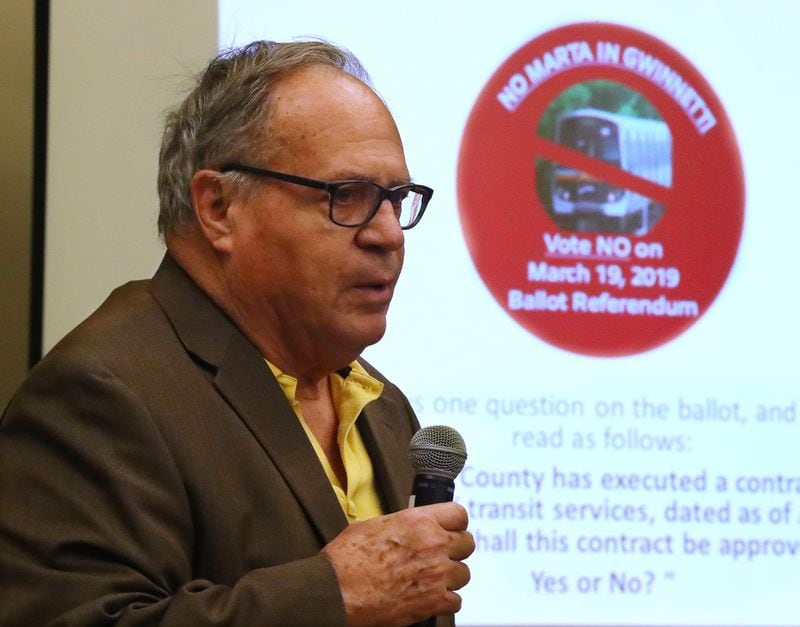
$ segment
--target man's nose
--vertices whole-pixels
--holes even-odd
[[[392,202],[388,199],[383,199],[377,211],[371,220],[360,228],[356,238],[360,246],[377,246],[390,250],[396,250],[402,247],[404,243],[404,233],[401,227]]]

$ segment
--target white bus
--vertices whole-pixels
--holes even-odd
[[[663,120],[645,119],[610,113],[598,109],[582,108],[563,114],[557,118],[554,138],[556,142],[668,188],[672,179],[672,143],[669,128]],[[563,229],[588,231],[615,231],[644,234],[650,230],[665,209],[643,195],[610,184],[579,170],[555,164],[551,182],[552,208],[555,220]]]

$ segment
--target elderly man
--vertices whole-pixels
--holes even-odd
[[[36,368],[8,407],[0,428],[0,625],[123,625],[404,625],[436,615],[451,623],[470,573],[462,562],[474,549],[465,511],[453,502],[406,510],[411,475],[405,450],[418,425],[405,396],[357,356],[384,334],[388,307],[403,263],[404,231],[418,223],[433,190],[411,182],[398,131],[384,103],[368,85],[362,67],[349,53],[322,42],[282,44],[259,42],[218,56],[202,74],[196,87],[167,121],[159,164],[160,224],[168,252],[154,279],[121,286],[91,317],[66,337]]]

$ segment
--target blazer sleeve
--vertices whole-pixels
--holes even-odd
[[[45,360],[12,401],[0,425],[0,625],[153,625],[199,627],[207,625],[345,626],[344,607],[332,565],[321,555],[252,570],[226,584],[193,578],[193,555],[197,530],[184,482],[156,422],[136,394],[108,368],[67,359]]]

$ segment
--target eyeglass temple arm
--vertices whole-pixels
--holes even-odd
[[[220,168],[220,172],[238,171],[250,173],[255,175],[262,176],[310,187],[321,189],[328,190],[329,184],[327,183],[294,175],[254,167],[241,164],[234,163],[232,164],[227,164]]]

